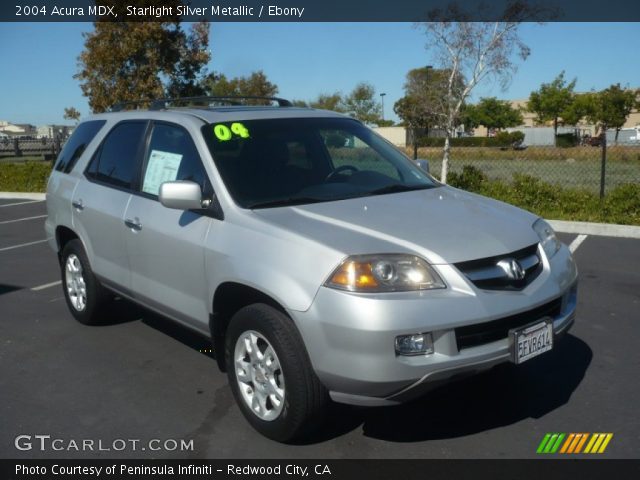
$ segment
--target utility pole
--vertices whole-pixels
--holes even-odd
[[[382,120],[386,119],[385,118],[384,111],[384,95],[385,97],[386,93],[380,93],[381,100],[382,114]]]

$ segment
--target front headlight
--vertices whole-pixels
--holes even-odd
[[[540,243],[546,255],[547,259],[551,259],[560,248],[561,244],[557,238],[553,229],[544,219],[538,219],[533,225],[534,230],[537,234],[540,240]]]
[[[388,292],[424,290],[445,288],[445,284],[432,267],[424,260],[414,255],[400,254],[377,254],[373,255],[359,255],[349,257],[340,264],[325,283],[325,286],[333,288],[357,292]]]

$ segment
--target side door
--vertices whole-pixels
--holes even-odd
[[[105,138],[90,161],[72,196],[73,226],[85,245],[93,270],[102,280],[126,293],[130,286],[129,265],[125,241],[126,227],[124,223],[125,212],[131,198],[131,191],[137,172],[148,121],[125,121],[115,125]]]
[[[203,331],[208,331],[208,292],[205,270],[204,242],[214,220],[200,211],[185,211],[166,208],[158,200],[159,187],[164,181],[189,180],[199,183],[204,198],[212,198],[213,190],[197,149],[189,132],[179,125],[163,122],[153,122],[145,151],[136,193],[130,200],[125,216],[132,227],[128,229],[126,239],[132,274],[131,283],[135,296],[152,308],[156,308],[182,322]]]

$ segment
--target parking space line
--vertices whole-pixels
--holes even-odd
[[[573,240],[569,246],[569,248],[572,253],[575,252],[588,236],[589,235],[582,234],[580,235],[579,235]]]
[[[42,290],[59,285],[62,283],[61,280],[60,280],[53,282],[37,286],[30,289],[32,291],[38,291]]]
[[[45,238],[44,240],[40,240],[21,244],[2,248],[0,248],[0,252],[19,248],[28,246],[43,243],[48,241]]]
[[[0,205],[0,208],[14,206],[27,204],[38,203],[44,202],[44,200],[33,200],[29,201],[19,202],[13,203]]]
[[[5,224],[17,222],[30,220],[44,218],[48,216],[46,215],[38,215],[40,216],[35,216],[22,218],[18,219],[2,221],[0,221],[0,224]]]

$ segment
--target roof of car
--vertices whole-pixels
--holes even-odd
[[[322,117],[344,117],[344,115],[336,112],[302,107],[255,106],[222,106],[220,107],[198,108],[189,107],[183,108],[174,108],[167,110],[173,112],[183,112],[198,116],[212,123],[218,121],[241,119],[247,120],[258,119],[281,118]]]
[[[182,115],[199,118],[203,121],[209,123],[243,120],[251,120],[285,118],[351,118],[337,112],[303,107],[257,106],[217,106],[213,107],[180,107],[152,110],[137,109],[133,110],[109,112],[98,114],[92,118],[111,118],[115,117],[119,119],[148,118],[161,118],[169,116],[173,117]]]

